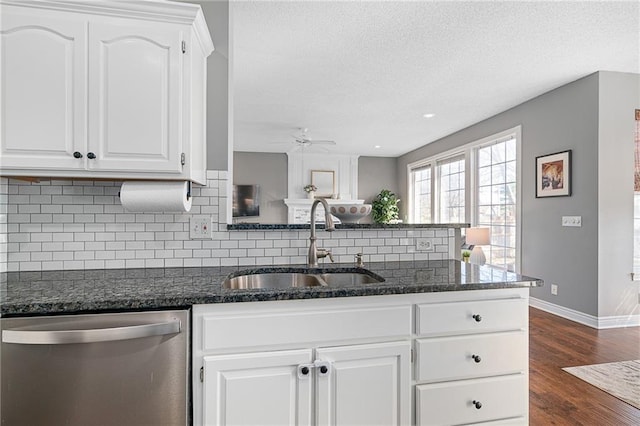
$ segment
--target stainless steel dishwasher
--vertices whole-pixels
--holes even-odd
[[[131,426],[186,425],[189,420],[189,312],[185,310],[130,313],[77,315],[0,319],[2,338],[0,353],[0,373],[1,425],[106,425]]]

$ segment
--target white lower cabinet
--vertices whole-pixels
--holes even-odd
[[[410,355],[411,347],[409,341],[316,349],[316,353],[321,365],[327,363],[327,374],[320,373],[317,377],[316,395],[317,407],[317,425],[329,426],[334,425],[410,425]]]
[[[312,350],[301,350],[265,352],[242,354],[208,356],[204,357],[204,424],[209,425],[312,425],[312,382],[310,372],[304,375],[298,371],[304,366],[312,364]]]
[[[460,425],[473,424],[500,419],[511,419],[511,424],[527,424],[523,416],[527,409],[528,400],[522,390],[526,383],[524,373],[514,375],[422,385],[416,386],[417,425],[421,426],[432,425]]]
[[[298,350],[210,356],[204,356],[204,379],[203,392],[205,425],[315,425],[402,425],[410,423],[409,399],[410,383],[410,342],[403,342]]]
[[[194,306],[193,377],[194,425],[317,425],[321,426],[399,425],[528,424],[528,289],[501,289],[421,294],[204,305]]]

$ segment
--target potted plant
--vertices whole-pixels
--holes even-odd
[[[315,195],[315,191],[317,191],[317,187],[316,186],[312,184],[309,184],[305,186],[304,185],[303,190],[307,193],[307,197],[310,199],[313,199]]]
[[[467,263],[469,263],[469,259],[470,259],[471,252],[467,250],[463,250],[462,253],[462,260]]]
[[[399,216],[399,210],[398,206],[399,200],[394,193],[386,189],[383,189],[372,202],[372,215],[374,222],[384,224],[391,223],[398,220]]]

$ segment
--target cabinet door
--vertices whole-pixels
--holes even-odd
[[[31,10],[13,6],[1,5],[0,49],[1,54],[0,81],[0,169],[45,169],[52,170],[83,169],[85,158],[74,158],[73,152],[85,153],[83,147],[86,141],[85,100],[86,74],[84,70],[86,45],[85,24],[71,14],[47,13],[41,10]]]
[[[182,151],[181,137],[182,67],[182,33],[179,27],[163,24],[142,23],[138,26],[124,26],[120,21],[112,22],[91,22],[89,28],[89,141],[89,151],[96,157],[87,161],[88,168],[104,171],[157,172],[180,173],[182,169],[180,155]]]
[[[255,353],[212,356],[204,356],[203,421],[205,425],[223,426],[228,425],[272,425],[276,426],[295,425],[311,425],[312,417],[312,367],[306,376],[297,374],[300,365],[311,364],[311,349]]]
[[[411,389],[410,354],[411,342],[394,342],[377,344],[324,348],[317,349],[317,362],[325,362],[329,364],[328,372],[324,375],[319,367],[315,369],[316,380],[317,420],[318,425],[352,426],[357,425],[407,425],[411,424],[410,401]]]

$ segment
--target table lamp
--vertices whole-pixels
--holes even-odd
[[[486,245],[490,244],[490,235],[489,228],[469,228],[466,232],[466,244],[474,246],[470,256],[470,263],[481,265],[484,265],[486,262],[486,257],[480,245]]]

